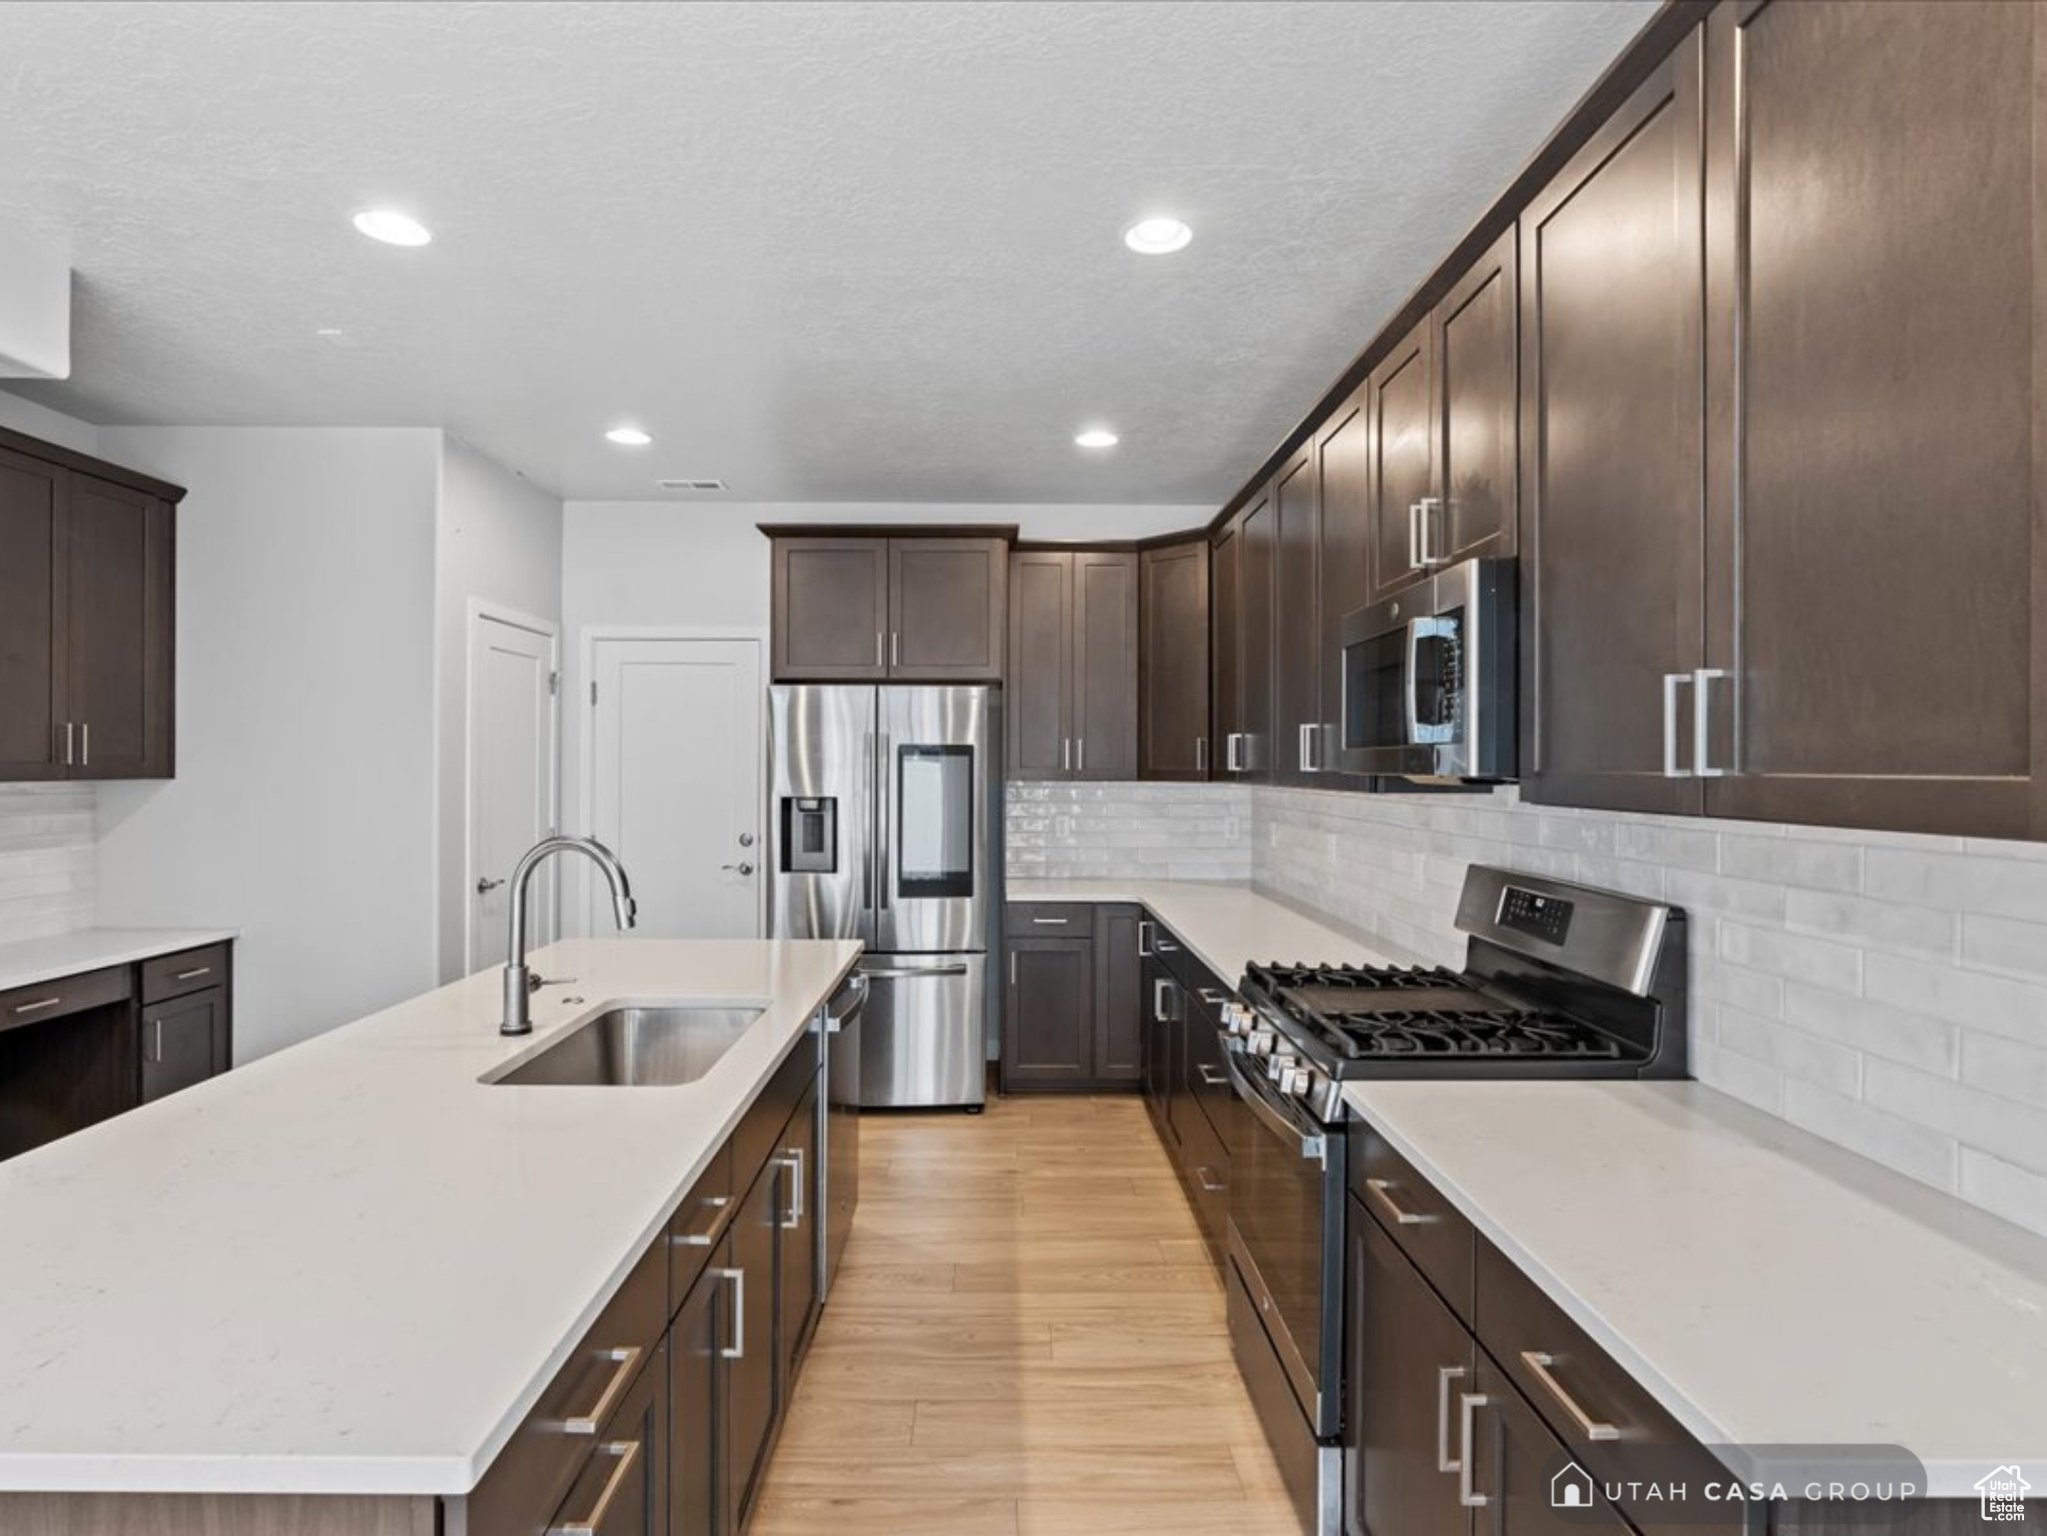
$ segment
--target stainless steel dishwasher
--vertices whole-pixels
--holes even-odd
[[[831,999],[822,1014],[823,1080],[818,1097],[818,1144],[823,1150],[816,1226],[819,1246],[820,1299],[828,1295],[849,1234],[858,1200],[860,1151],[858,1122],[862,1068],[862,1023],[868,996],[868,979],[856,970]]]

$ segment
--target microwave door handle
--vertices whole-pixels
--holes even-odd
[[[1419,665],[1424,623],[1418,618],[1406,626],[1407,641],[1403,671],[1407,730],[1405,745],[1415,745],[1421,740],[1422,732],[1419,710]]]

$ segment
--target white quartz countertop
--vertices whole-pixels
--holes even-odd
[[[1691,1432],[1745,1477],[1739,1446],[1896,1443],[1925,1463],[1934,1497],[1975,1498],[1973,1484],[2001,1463],[2047,1467],[2047,1242],[1694,1083],[1376,1081],[1349,1084],[1345,1099]]]
[[[538,954],[535,969],[578,981],[535,997],[535,1035],[512,1042],[498,1036],[499,976],[484,972],[0,1165],[0,1490],[462,1494],[470,1490],[860,952],[854,942],[568,941]],[[669,1088],[489,1087],[478,1079],[617,1002],[757,1002],[767,1010],[702,1080]]]
[[[237,938],[237,930],[226,928],[90,928],[56,936],[0,944],[0,991],[8,990]]]
[[[1005,882],[1008,902],[1134,903],[1144,905],[1223,982],[1235,987],[1249,962],[1297,961],[1310,964],[1383,963],[1389,958],[1358,938],[1348,936],[1240,885],[1181,881],[1056,880],[1012,877]]]

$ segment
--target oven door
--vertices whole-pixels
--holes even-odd
[[[1331,1133],[1270,1089],[1257,1059],[1230,1051],[1224,1062],[1244,1113],[1238,1116],[1231,1152],[1230,1252],[1303,1414],[1317,1438],[1336,1435],[1340,1420],[1341,1282],[1345,1146],[1341,1129]]]

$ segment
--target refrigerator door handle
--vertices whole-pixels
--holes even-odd
[[[890,867],[892,856],[891,830],[894,810],[891,801],[891,742],[886,732],[878,736],[876,771],[877,834],[874,841],[878,873],[876,884],[876,909],[884,911],[889,907]]]
[[[862,911],[872,910],[875,902],[875,839],[870,833],[862,842],[861,901]],[[875,777],[875,735],[870,731],[863,734],[862,749],[862,768],[863,782],[869,786],[870,801]]]

